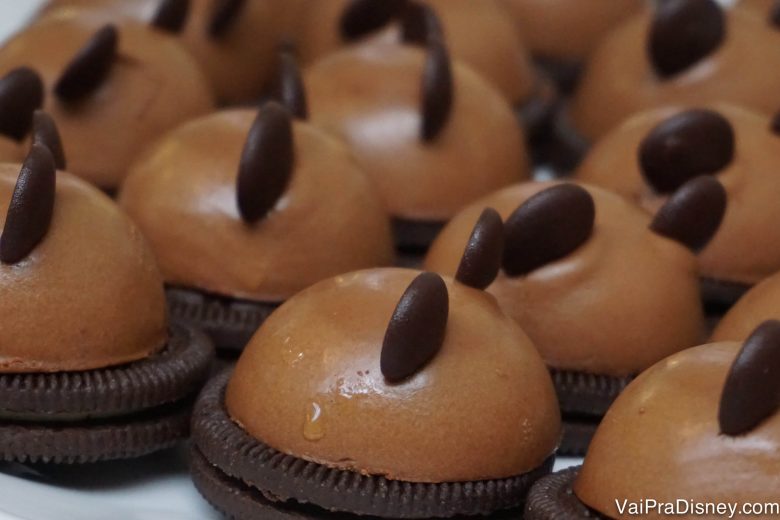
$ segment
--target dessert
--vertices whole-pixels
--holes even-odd
[[[714,0],[672,0],[657,3],[653,11],[644,12],[629,20],[603,39],[589,60],[577,92],[568,108],[558,119],[558,134],[566,149],[579,155],[589,146],[631,115],[649,109],[672,105],[705,105],[723,101],[747,107],[770,116],[778,109],[776,93],[780,87],[780,75],[769,74],[765,64],[780,61],[780,33],[760,18],[742,9],[723,10]]]
[[[772,319],[780,319],[780,275],[776,274],[766,278],[745,293],[737,302],[723,317],[717,325],[712,335],[711,341],[743,341],[761,322]]]
[[[279,104],[271,101],[259,109],[230,109],[191,121],[170,133],[137,162],[123,186],[118,200],[148,237],[166,279],[173,316],[204,328],[222,349],[241,349],[263,319],[280,303],[315,282],[350,270],[392,264],[393,256],[388,219],[370,182],[340,142],[302,120],[293,122],[291,114]]]
[[[560,429],[559,414],[549,374],[530,340],[479,286],[490,281],[497,271],[482,266],[497,265],[494,228],[488,218],[485,229],[477,232],[461,281],[408,269],[377,269],[345,274],[310,287],[286,302],[262,325],[239,360],[233,373],[218,375],[200,397],[194,422],[193,476],[198,489],[217,508],[233,518],[399,518],[500,517],[501,511],[514,509],[514,519],[531,483],[549,470]]]
[[[446,274],[453,274],[474,222],[486,207],[494,208],[506,220],[505,245],[502,274],[486,290],[495,296],[503,310],[518,323],[531,338],[552,372],[564,419],[564,438],[559,453],[581,455],[606,408],[633,377],[667,355],[700,343],[705,333],[695,254],[715,233],[725,208],[725,193],[713,177],[700,177],[686,184],[652,217],[619,196],[593,186],[564,183],[528,183],[511,186],[482,199],[462,211],[445,228],[433,244],[424,263],[425,269]]]
[[[55,172],[55,161],[46,145],[35,143],[21,166],[8,163],[0,165],[0,384],[0,458],[5,461],[79,463],[138,456],[171,446],[188,435],[192,398],[207,376],[213,347],[202,335],[182,326],[168,326],[162,280],[151,253],[136,227],[105,195],[64,171]]]
[[[57,123],[69,158],[69,168],[75,174],[108,191],[115,190],[126,174],[130,164],[143,149],[168,130],[188,119],[208,112],[212,107],[211,94],[197,66],[175,38],[165,32],[131,20],[123,20],[120,25],[106,25],[104,15],[72,10],[60,10],[40,20],[19,33],[0,48],[0,75],[21,66],[33,67],[43,79],[47,94],[44,106]]]
[[[416,254],[424,250],[444,223],[462,207],[483,195],[527,177],[528,169],[522,133],[509,106],[499,93],[468,68],[450,60],[447,48],[439,38],[432,38],[426,48],[374,42],[353,46],[332,54],[307,69],[304,76],[312,123],[343,138],[365,172],[373,179],[394,222],[397,245],[402,252]]]
[[[537,484],[530,496],[525,518],[531,520],[594,518],[632,518],[638,511],[624,507],[651,497],[657,508],[645,514],[655,517],[676,514],[688,518],[700,516],[708,518],[727,516],[746,518],[743,505],[757,505],[767,518],[772,513],[762,508],[773,501],[780,481],[778,391],[780,374],[780,321],[767,321],[760,325],[745,341],[713,343],[680,352],[662,361],[638,377],[623,393],[608,412],[593,441],[582,468],[557,473]],[[730,512],[713,508],[732,506],[738,509]],[[668,509],[683,506],[691,509]]]
[[[583,63],[602,38],[612,29],[639,11],[647,4],[642,0],[600,0],[588,2],[576,0],[500,0],[510,14],[517,27],[523,42],[533,55],[537,63],[554,78],[565,92],[571,92],[576,84]]]
[[[723,184],[729,196],[730,203],[720,230],[700,256],[700,268],[703,281],[704,298],[711,310],[718,311],[730,305],[751,286],[780,269],[780,246],[774,236],[773,220],[780,218],[780,213],[775,202],[780,195],[780,181],[775,173],[780,156],[780,135],[772,128],[768,118],[745,109],[719,103],[711,108],[666,108],[653,110],[636,115],[605,136],[588,154],[574,175],[578,180],[602,186],[622,194],[653,213],[670,193],[687,180],[698,175],[713,175]]]
[[[9,72],[0,79],[0,162],[9,162],[16,163],[21,162],[25,155],[23,142],[32,128],[34,111],[40,108],[43,104],[44,90],[43,83],[36,72],[28,68],[22,67]]]

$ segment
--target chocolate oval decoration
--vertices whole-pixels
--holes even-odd
[[[208,27],[208,33],[213,38],[220,38],[225,36],[229,31],[237,20],[246,3],[246,0],[215,0]]]
[[[33,136],[32,140],[33,144],[39,144],[48,148],[52,155],[57,169],[62,170],[66,170],[66,160],[60,134],[53,118],[47,113],[41,110],[37,110],[34,114],[33,119]]]
[[[429,41],[435,38],[443,39],[444,33],[441,23],[437,14],[430,6],[419,2],[409,2],[402,12],[401,21],[402,41],[405,43],[419,45],[427,45]]]
[[[239,211],[244,221],[250,224],[257,222],[268,214],[284,192],[291,178],[294,165],[294,146],[291,114],[281,105],[275,102],[268,102],[260,110],[249,132],[241,157],[237,181],[237,200]]]
[[[482,213],[473,230],[467,244],[455,277],[459,282],[477,289],[486,289],[495,279],[501,267],[504,248],[504,227],[502,219],[498,212],[492,208],[486,208]]]
[[[402,296],[387,327],[382,347],[380,363],[382,373],[388,382],[397,383],[415,374],[431,361],[442,347],[446,331],[449,309],[449,298],[447,288],[441,277],[433,273],[427,272],[419,275],[411,283]]]
[[[342,13],[339,24],[341,37],[347,41],[354,41],[374,32],[386,26],[397,17],[406,4],[406,0],[351,0]]]
[[[648,51],[651,63],[657,74],[663,78],[671,77],[687,69],[715,51],[725,39],[726,23],[724,11],[714,0],[664,0],[656,3],[655,14],[650,28]]]
[[[661,235],[676,241],[687,247],[694,252],[702,250],[711,240],[719,228],[725,214],[727,205],[727,195],[725,189],[717,179],[711,176],[701,176],[689,181],[674,193],[656,214],[651,225],[651,229]]]
[[[769,23],[777,28],[780,27],[780,1],[775,1],[770,9],[769,18]]]
[[[46,235],[50,226],[55,201],[56,173],[54,161],[49,150],[44,145],[33,144],[20,171],[8,210],[0,243],[0,262],[7,264],[16,264],[27,257]]]
[[[761,324],[745,342],[732,365],[725,382],[719,406],[718,418],[721,433],[731,436],[742,435],[752,430],[769,417],[776,413],[780,404],[780,321],[770,320]]]
[[[21,67],[11,71],[0,80],[0,133],[18,141],[22,140],[28,133],[33,123],[33,112],[42,106],[44,98],[44,84],[38,73],[28,67]]]
[[[671,193],[691,179],[704,174],[713,174],[727,167],[733,161],[735,150],[735,136],[731,123],[724,117],[713,110],[688,110],[675,115],[658,124],[640,144],[639,159],[642,173],[649,184],[659,193]]]
[[[100,86],[108,75],[116,57],[119,39],[116,27],[112,25],[106,25],[95,33],[93,37],[80,49],[72,60],[65,68],[55,85],[54,92],[61,99],[67,101],[74,101],[79,100],[89,95]]]
[[[577,185],[568,183],[553,186],[534,195],[516,209],[505,222],[505,245],[503,261],[504,270],[510,276],[521,276],[559,259],[566,257],[586,242],[591,235],[594,227],[596,210],[593,198],[585,189]]]
[[[775,134],[780,135],[780,112],[779,112],[775,114],[770,123],[770,131]]]
[[[421,137],[423,141],[428,142],[433,141],[445,127],[451,115],[454,92],[451,63],[447,49],[441,39],[433,38],[428,45],[428,49],[423,71],[422,85],[421,128]]]
[[[159,29],[175,34],[181,32],[187,20],[190,9],[190,0],[162,0],[158,8],[151,21],[151,25]]]
[[[273,97],[286,107],[290,111],[294,117],[303,120],[308,119],[308,106],[304,84],[296,58],[293,52],[286,48],[282,48],[279,53],[278,68]]]

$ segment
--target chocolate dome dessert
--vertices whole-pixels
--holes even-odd
[[[446,45],[439,38],[432,38],[426,48],[374,42],[354,46],[332,54],[306,70],[305,77],[312,123],[343,138],[362,168],[375,183],[386,207],[394,220],[397,245],[402,252],[417,253],[424,251],[441,226],[467,204],[492,191],[522,179],[529,174],[522,132],[510,107],[500,94],[467,67],[450,60]]]
[[[665,201],[668,195],[689,179],[699,175],[714,175],[725,187],[730,201],[721,228],[699,257],[705,300],[714,312],[730,305],[750,287],[780,269],[780,239],[773,238],[776,232],[773,221],[780,218],[780,209],[775,202],[780,195],[780,180],[775,172],[780,161],[780,136],[767,117],[732,105],[718,104],[710,108],[662,108],[638,114],[606,135],[588,154],[574,175],[578,180],[602,186],[623,195],[652,213]]]
[[[639,12],[647,4],[642,0],[600,0],[584,2],[580,0],[500,0],[515,21],[523,42],[531,52],[536,60],[551,76],[555,78],[564,91],[570,92],[575,85],[583,63],[600,41],[608,32],[631,16]]]
[[[168,286],[173,315],[203,328],[213,336],[219,348],[241,349],[263,319],[279,304],[315,282],[351,270],[393,264],[392,243],[388,219],[370,182],[340,142],[304,121],[293,121],[289,110],[272,101],[259,109],[230,109],[191,121],[167,135],[134,166],[120,192],[119,202],[149,238]]]
[[[582,454],[601,416],[626,384],[638,373],[670,354],[702,342],[705,332],[695,253],[714,235],[726,206],[723,188],[711,177],[700,177],[683,186],[653,218],[616,194],[592,186],[563,183],[527,183],[506,188],[469,206],[449,223],[433,244],[424,263],[425,269],[453,275],[472,228],[485,208],[494,208],[506,221],[502,272],[486,290],[496,297],[502,309],[528,333],[553,373],[565,424],[561,453]]]
[[[377,269],[346,274],[316,284],[285,303],[260,327],[232,372],[216,377],[199,400],[194,424],[193,475],[198,489],[215,507],[234,518],[297,518],[304,514],[319,518],[417,518],[482,517],[521,507],[529,485],[549,470],[560,430],[559,414],[549,374],[530,340],[515,323],[501,312],[494,298],[479,289],[495,276],[501,250],[495,247],[495,228],[488,223],[472,242],[459,281],[408,269]]]
[[[105,195],[64,171],[55,172],[55,159],[44,144],[34,144],[23,165],[0,164],[0,326],[0,459],[10,461],[77,463],[138,456],[170,446],[187,436],[191,399],[207,375],[212,355],[211,344],[201,335],[181,326],[168,327],[162,280],[148,246],[136,227]]]
[[[109,192],[116,189],[136,156],[165,132],[186,120],[212,110],[211,94],[196,64],[173,36],[148,25],[126,19],[118,25],[106,24],[104,15],[62,9],[24,29],[0,48],[0,75],[21,66],[30,67],[39,73],[45,84],[47,94],[44,106],[57,123],[69,158],[69,170]]]
[[[730,516],[747,519],[742,508],[746,505],[764,507],[774,501],[780,480],[780,417],[777,398],[780,373],[780,321],[767,321],[760,325],[746,341],[714,343],[683,351],[662,361],[638,377],[623,393],[608,412],[593,441],[582,468],[557,473],[537,484],[530,496],[525,518],[531,520],[594,518],[622,519],[637,516],[636,506],[650,496],[656,504],[666,504],[666,508],[647,512],[651,516],[671,514],[669,507],[685,506],[698,508],[676,513],[686,518]],[[738,508],[731,512],[714,510],[714,506]]]
[[[580,153],[629,116],[645,110],[671,105],[706,105],[721,101],[740,105],[768,115],[774,114],[778,107],[777,93],[780,88],[780,74],[770,74],[766,64],[780,61],[780,33],[762,19],[743,9],[724,10],[713,0],[671,0],[655,3],[656,7],[629,20],[603,39],[589,60],[580,85],[569,107],[558,120],[559,134],[570,150]]]

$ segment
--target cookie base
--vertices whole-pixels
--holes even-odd
[[[579,467],[559,471],[546,477],[537,482],[529,495],[524,516],[525,520],[551,520],[566,519],[609,520],[609,518],[589,508],[580,501],[573,492],[572,487],[579,471]]]

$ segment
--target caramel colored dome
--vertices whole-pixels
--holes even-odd
[[[501,312],[492,296],[453,281],[446,281],[450,304],[443,347],[427,366],[398,385],[387,383],[379,366],[386,328],[403,293],[419,272],[399,269],[380,269],[347,274],[320,283],[300,293],[277,310],[261,327],[239,359],[225,396],[229,413],[250,435],[283,452],[332,467],[413,482],[451,482],[502,478],[518,475],[537,467],[555,450],[560,430],[559,412],[551,380],[533,345],[519,327]]]
[[[141,151],[168,130],[186,120],[207,112],[212,108],[211,95],[197,66],[174,38],[133,21],[124,20],[119,27],[119,49],[107,77],[92,93],[77,101],[63,101],[51,91],[65,68],[82,48],[105,23],[105,14],[89,14],[83,11],[60,10],[33,24],[6,43],[0,50],[0,75],[20,66],[30,66],[40,73],[49,91],[45,108],[57,122],[68,158],[69,171],[103,188],[116,188],[126,174],[131,163]]]
[[[504,96],[511,105],[520,105],[530,100],[535,92],[537,76],[527,51],[522,44],[508,14],[496,0],[424,0],[425,4],[433,8],[441,22],[446,40],[454,59],[468,65],[477,72]],[[349,0],[312,0],[300,16],[297,42],[303,63],[310,62],[336,51],[347,44],[340,33],[339,26],[342,14],[349,4]],[[377,36],[378,41],[398,43],[401,38],[398,26],[393,25]]]
[[[172,132],[162,140],[134,166],[120,193],[119,201],[149,238],[167,282],[231,296],[266,301],[281,301],[319,280],[355,269],[391,264],[393,252],[388,220],[371,184],[341,143],[306,123],[294,123],[295,168],[287,190],[267,217],[252,225],[242,221],[237,204],[236,183],[242,151],[258,111],[249,109],[235,109],[215,113],[188,123]]]
[[[13,265],[0,264],[0,372],[52,372],[97,369],[142,359],[162,347],[167,337],[167,324],[162,279],[146,242],[138,230],[107,196],[66,172],[58,172],[53,218],[46,236],[25,259]],[[0,168],[0,229],[5,225],[6,215],[20,168],[18,164],[2,164]]]
[[[716,343],[683,351],[659,363],[638,377],[620,396],[605,416],[590,446],[584,465],[573,489],[579,499],[592,508],[615,519],[631,517],[618,515],[615,500],[634,502],[651,497],[659,502],[673,502],[678,499],[712,503],[763,503],[776,496],[780,480],[780,414],[775,414],[751,431],[739,436],[721,435],[718,421],[719,403],[727,375],[740,347],[741,343]]]
[[[587,57],[592,50],[611,29],[632,15],[640,11],[645,4],[643,0],[593,0],[585,2],[578,0],[499,0],[509,12],[516,23],[523,41],[532,53],[541,57],[569,61],[578,61]]]
[[[589,60],[579,88],[570,106],[569,114],[574,127],[588,140],[595,141],[631,115],[648,109],[670,105],[710,104],[721,101],[742,105],[768,115],[776,112],[780,106],[777,94],[780,90],[780,74],[774,74],[768,66],[772,63],[780,63],[780,31],[773,29],[765,20],[741,9],[726,10],[726,28],[725,39],[715,51],[676,75],[663,79],[656,75],[647,56],[647,40],[651,17],[649,12],[638,15],[619,27],[602,40]]]
[[[695,256],[684,247],[651,231],[649,216],[617,195],[593,186],[582,185],[594,199],[596,208],[595,226],[589,240],[566,257],[536,269],[526,276],[510,277],[503,271],[487,290],[496,297],[504,312],[515,319],[533,340],[548,365],[556,369],[619,376],[635,374],[670,354],[696,344],[701,340],[704,329]],[[474,224],[485,207],[495,208],[505,220],[520,204],[554,183],[525,183],[505,188],[469,206],[452,219],[432,245],[424,264],[426,269],[446,274],[455,273]]]
[[[305,77],[313,123],[343,138],[364,170],[372,177],[391,215],[410,220],[446,221],[462,207],[479,197],[528,176],[528,169],[522,132],[511,109],[504,99],[475,73],[456,62],[452,64],[454,98],[449,118],[439,135],[431,143],[421,140],[420,92],[426,55],[422,48],[385,43],[377,44],[370,43],[349,48],[333,54],[309,68]]]
[[[712,241],[700,254],[700,266],[703,277],[745,284],[754,284],[780,269],[780,236],[775,240],[776,228],[773,223],[780,220],[780,207],[777,203],[780,193],[780,179],[777,174],[780,163],[780,135],[771,132],[769,118],[744,109],[718,103],[713,109],[728,120],[733,128],[735,139],[734,156],[730,163],[716,174],[729,194],[729,203],[723,223]],[[621,194],[652,212],[663,202],[663,196],[656,193],[643,177],[638,157],[641,143],[658,124],[683,110],[679,108],[663,108],[638,114],[606,135],[588,154],[574,176],[583,182],[599,185]]]
[[[712,341],[744,341],[756,327],[765,320],[774,319],[780,319],[780,274],[776,274],[765,279],[750,290],[731,308],[721,320],[712,335]]]

